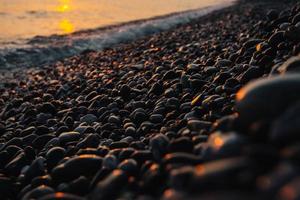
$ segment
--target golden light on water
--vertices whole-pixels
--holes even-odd
[[[88,29],[92,29],[109,25],[116,24],[168,14],[181,11],[216,5],[220,2],[231,0],[167,0],[163,1],[159,0],[122,0],[118,1],[100,0],[13,0],[0,0],[0,40],[14,41],[21,38],[31,38],[37,36],[49,36],[55,34],[66,34],[77,31]]]
[[[59,0],[59,4],[56,9],[56,11],[61,12],[66,12],[70,10],[70,5],[71,1],[69,0]]]
[[[59,27],[62,31],[63,32],[67,34],[70,33],[74,32],[75,28],[73,24],[67,19],[62,19],[59,23]]]
[[[69,10],[70,6],[69,8],[69,5],[62,5],[58,7],[57,7],[56,11],[61,12],[67,12],[65,11]]]
[[[64,18],[59,21],[59,25],[58,25],[60,30],[65,34],[67,34],[71,33],[75,31],[75,27],[73,23],[68,19],[66,18]],[[59,0],[59,4],[56,8],[56,12],[57,11],[61,13],[65,13],[70,11],[71,9],[71,0]]]

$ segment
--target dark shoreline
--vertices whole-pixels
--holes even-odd
[[[300,53],[300,4],[295,1],[257,2],[247,1],[214,13],[167,31],[101,51],[88,51],[48,66],[20,72],[7,79],[0,89],[0,193],[6,199],[36,199],[47,200],[66,199],[83,200],[126,199],[150,200],[239,199],[296,199],[300,198],[299,163],[299,128],[300,93],[299,56],[285,63],[292,57]]]

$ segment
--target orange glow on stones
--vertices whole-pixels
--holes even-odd
[[[200,165],[196,166],[196,173],[197,175],[201,175],[205,173],[205,171],[206,171],[204,166],[203,165]]]
[[[256,45],[256,51],[261,51],[262,47],[261,43],[260,43]]]
[[[219,148],[223,146],[224,142],[220,137],[215,137],[217,138],[214,138],[213,142],[216,147]]]
[[[295,188],[293,188],[289,186],[285,186],[280,192],[280,196],[287,200],[291,200],[296,198],[296,193],[294,189]]]
[[[64,197],[64,193],[60,192],[59,192],[55,194],[55,198],[63,198]]]
[[[196,103],[200,100],[201,96],[199,95],[193,99],[191,103],[192,106],[196,105]]]
[[[112,172],[114,176],[118,176],[122,174],[121,170],[115,170]]]
[[[237,94],[236,97],[237,101],[238,101],[242,100],[245,96],[246,93],[244,89],[240,89]]]

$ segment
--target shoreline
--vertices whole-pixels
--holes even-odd
[[[6,50],[2,48],[2,53],[0,50],[0,67],[6,69],[13,68],[13,66],[17,65],[26,67],[27,66],[41,65],[50,64],[61,59],[79,54],[83,51],[91,49],[98,51],[111,46],[115,46],[119,44],[131,42],[139,38],[150,36],[156,33],[168,30],[198,18],[209,13],[225,8],[234,4],[232,1],[232,3],[228,2],[223,4],[211,6],[180,12],[160,16],[156,16],[146,19],[142,19],[93,29],[88,29],[65,35],[37,36],[27,40],[24,40],[23,45],[19,44],[15,47],[11,47]]]
[[[125,199],[152,200],[237,199],[289,199],[291,193],[296,195],[290,199],[300,198],[298,173],[299,161],[299,125],[300,77],[299,73],[300,51],[300,3],[292,0],[284,2],[250,2],[242,3],[214,12],[175,28],[99,51],[86,51],[74,56],[31,71],[22,71],[13,76],[19,82],[4,83],[0,89],[0,177],[0,191],[7,199],[34,198],[44,200],[64,198],[80,200]]]

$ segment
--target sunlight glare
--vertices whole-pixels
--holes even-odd
[[[62,31],[62,32],[66,34],[74,32],[74,28],[75,29],[73,24],[67,19],[62,19],[59,23],[59,27]]]
[[[59,0],[59,4],[56,9],[56,11],[64,13],[65,12],[69,11],[70,9],[70,0]]]

